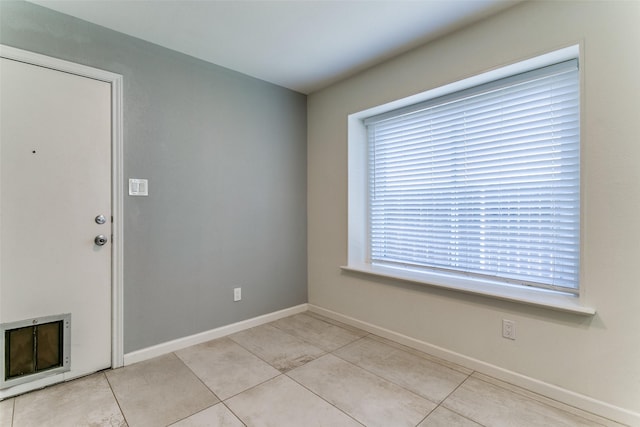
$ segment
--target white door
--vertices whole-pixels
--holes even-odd
[[[57,376],[57,382],[106,368],[111,366],[111,99],[111,88],[109,83],[8,59],[2,58],[0,72],[0,323],[16,322],[37,317],[71,313],[71,371]],[[93,241],[97,235],[105,235],[109,240],[103,247]],[[108,220],[103,224],[97,224],[95,217],[102,214]]]

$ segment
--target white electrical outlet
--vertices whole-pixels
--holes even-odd
[[[511,320],[509,320],[503,319],[502,330],[502,335],[503,337],[508,339],[515,340],[516,338],[516,331],[515,322]]]
[[[234,288],[234,301],[240,301],[242,297],[241,294],[241,288]]]

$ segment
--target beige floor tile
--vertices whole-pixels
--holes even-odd
[[[356,421],[286,376],[282,375],[263,384],[229,399],[225,402],[229,407],[247,426],[254,427],[338,427],[342,426],[349,427],[361,426]]]
[[[231,335],[230,338],[256,355],[280,371],[284,372],[302,365],[316,358],[325,353],[323,350],[289,334],[273,326],[266,324]]]
[[[218,402],[217,398],[189,369],[175,354],[170,354],[111,371],[105,372],[127,421],[131,427],[167,425],[189,416]]]
[[[469,376],[437,363],[369,338],[364,338],[338,350],[334,354],[371,372],[438,404],[445,398]]]
[[[564,427],[596,426],[619,427],[623,425],[510,384],[312,312],[305,312],[223,338],[198,345],[128,367],[93,375],[0,401],[0,427],[95,426],[159,426],[185,427],[196,426],[332,426],[503,427]]]
[[[249,388],[261,383],[280,374],[280,372],[230,339],[224,338],[195,345],[175,353],[222,401]]]
[[[271,325],[283,330],[288,333],[327,351],[333,351],[358,339],[366,335],[364,331],[357,332],[349,330],[343,328],[327,322],[316,317],[310,316],[305,313],[301,313],[293,316],[287,317],[271,323]]]
[[[413,348],[379,336],[372,334],[371,333],[368,337],[374,340],[378,341],[407,352],[426,359],[462,373],[466,375],[470,375],[474,372],[473,370],[460,365]]]
[[[171,427],[244,427],[244,425],[223,403],[219,403],[176,423],[171,425]]]
[[[483,374],[474,371],[472,377],[489,383],[508,390],[525,397],[530,398],[539,402],[556,408],[608,427],[625,427],[623,425],[596,415],[562,403],[555,400],[530,391]]]
[[[12,425],[13,410],[14,402],[14,398],[9,398],[11,399],[6,399],[0,402],[0,427],[8,427]]]
[[[379,426],[415,426],[431,411],[435,408],[435,404],[401,387],[381,378],[335,356],[331,355],[325,355],[318,359],[288,373],[290,377],[353,417],[360,422],[370,427]]]
[[[303,313],[309,316],[316,318],[340,327],[349,331],[353,332],[357,334],[362,334],[367,335],[369,332],[359,328],[347,324],[323,315],[312,311],[306,311]]]
[[[417,426],[420,427],[482,427],[481,425],[475,422],[453,412],[443,407],[437,407],[424,421]]]
[[[456,412],[481,424],[493,427],[503,427],[521,426],[534,427],[538,426],[545,427],[552,426],[556,427],[601,426],[600,424],[548,405],[506,389],[475,378],[471,377],[443,402],[443,406]]]
[[[311,311],[305,311],[304,314],[342,328],[352,332],[360,336],[365,336],[369,334],[368,332],[361,329],[333,319]]]
[[[15,398],[13,426],[19,427],[72,426],[127,426],[107,381],[103,373],[93,375],[26,394]]]

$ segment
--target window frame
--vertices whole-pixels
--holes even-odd
[[[578,295],[539,288],[510,284],[485,278],[469,277],[460,274],[371,264],[369,255],[368,192],[368,140],[365,119],[484,84],[489,82],[568,60],[579,58],[580,46],[574,45],[533,58],[502,67],[405,98],[361,111],[348,116],[348,260],[347,265],[341,267],[344,271],[384,277],[396,280],[405,281],[528,304],[585,315],[595,315],[595,309],[584,304],[585,290],[582,281]],[[582,246],[583,221],[581,219],[580,240]],[[579,70],[580,81],[582,81],[581,66]],[[581,205],[581,217],[584,212]],[[584,192],[583,185],[580,192]]]

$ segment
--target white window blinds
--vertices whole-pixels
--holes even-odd
[[[419,104],[366,119],[369,144],[369,254],[371,263],[450,271],[467,275],[488,277],[495,280],[577,293],[579,269],[580,191],[579,79],[576,59],[496,81]]]

